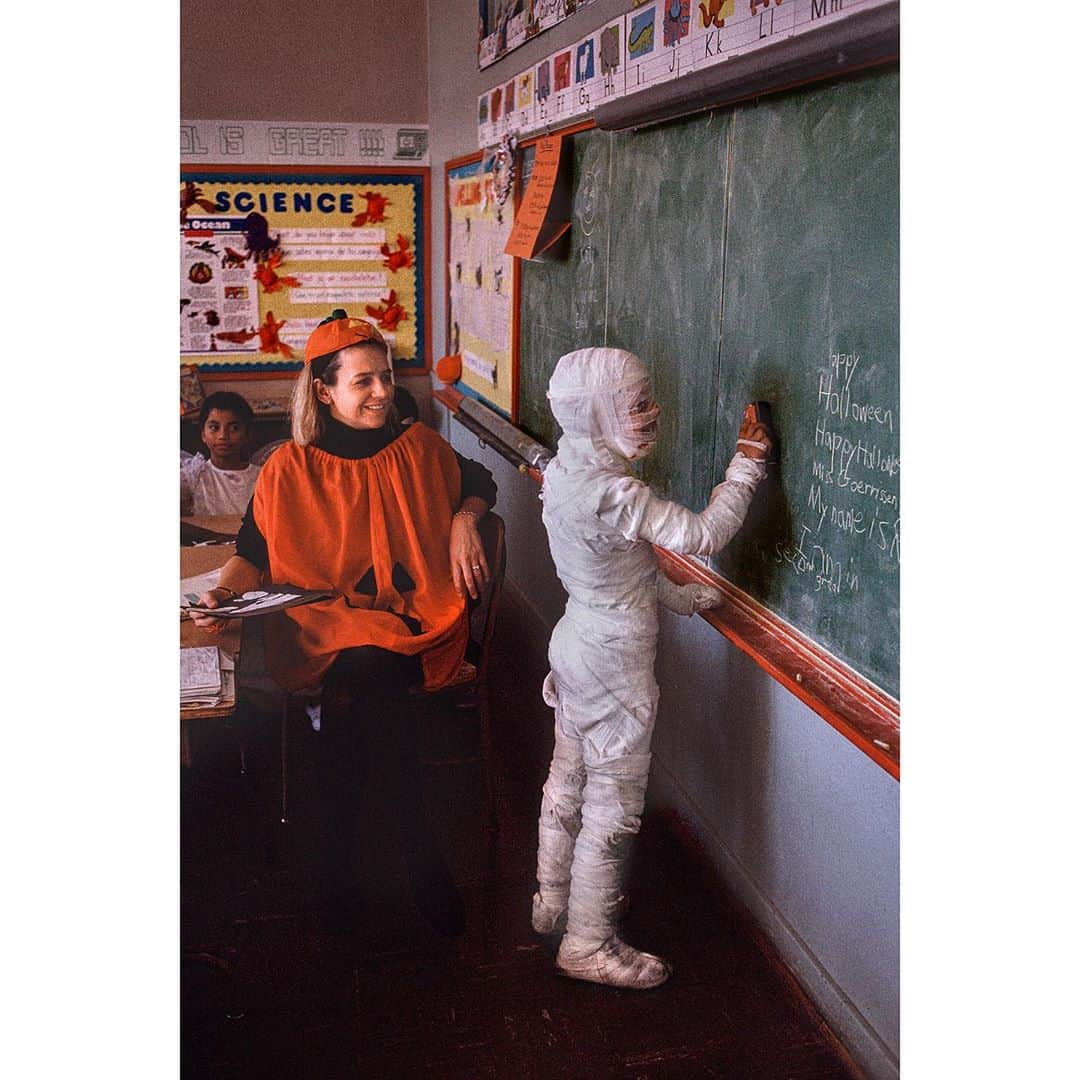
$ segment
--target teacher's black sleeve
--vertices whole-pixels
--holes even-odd
[[[476,496],[482,499],[490,509],[494,507],[497,496],[497,486],[491,473],[485,466],[470,459],[465,458],[455,451],[461,472],[461,498]]]
[[[249,504],[244,514],[236,542],[236,554],[244,558],[255,566],[261,571],[265,571],[268,566],[268,553],[266,541],[254,519],[253,508],[253,500],[249,500]]]

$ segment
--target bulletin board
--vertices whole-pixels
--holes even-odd
[[[503,253],[514,221],[514,197],[509,193],[501,204],[496,190],[494,153],[487,152],[456,159],[446,165],[447,249],[447,351],[462,356],[462,375],[457,389],[481,399],[513,421],[517,419],[517,299],[521,262]]]
[[[336,307],[376,323],[390,345],[396,370],[428,371],[431,363],[427,318],[430,304],[429,169],[420,167],[375,169],[270,167],[200,166],[180,170],[180,361],[208,374],[288,376],[302,367],[304,345],[313,328]]]

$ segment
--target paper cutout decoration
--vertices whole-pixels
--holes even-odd
[[[397,249],[392,249],[388,243],[381,244],[380,251],[384,257],[383,266],[391,272],[395,272],[403,268],[411,268],[414,264],[409,241],[404,235],[398,234],[396,238]]]
[[[570,152],[564,148],[569,144],[560,134],[542,137],[537,143],[532,173],[504,250],[507,255],[528,259],[535,259],[552,250],[553,246],[570,228]]]
[[[399,322],[408,320],[408,314],[399,302],[395,291],[391,289],[385,302],[377,306],[366,305],[366,313],[371,317],[377,319],[379,328],[391,332],[396,331]]]
[[[264,294],[271,294],[279,291],[285,287],[298,287],[302,284],[295,276],[287,275],[278,275],[277,270],[281,265],[283,260],[283,253],[278,249],[265,261],[259,261],[252,277],[260,283]]]
[[[267,311],[264,321],[258,328],[257,332],[260,339],[260,351],[269,354],[281,354],[287,359],[292,359],[294,355],[292,348],[279,340],[278,331],[285,325],[287,320],[276,321],[272,311]]]
[[[184,181],[180,191],[180,226],[186,225],[188,218],[188,211],[193,207],[197,207],[205,213],[214,213],[218,211],[217,205],[211,200],[204,198],[202,189],[191,181]]]
[[[385,210],[390,200],[378,193],[369,191],[360,196],[366,201],[366,209],[357,214],[352,223],[353,227],[361,227],[372,224],[380,223],[385,221]]]

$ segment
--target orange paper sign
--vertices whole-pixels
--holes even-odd
[[[549,135],[541,138],[537,143],[533,167],[529,182],[504,250],[507,255],[528,259],[549,247],[570,227],[570,221],[551,221],[552,198],[555,190],[563,144],[562,135]]]

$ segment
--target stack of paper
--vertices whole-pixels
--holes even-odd
[[[223,670],[219,649],[215,646],[181,648],[181,670],[180,701],[181,709],[219,705],[223,699],[231,694],[233,672]]]

